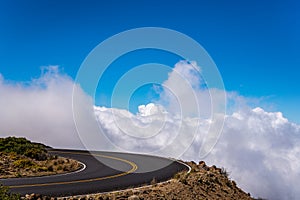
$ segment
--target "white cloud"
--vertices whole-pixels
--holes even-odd
[[[227,115],[223,131],[221,137],[213,150],[204,160],[211,165],[216,165],[225,167],[231,173],[231,177],[244,189],[253,195],[273,199],[298,199],[300,196],[300,192],[298,188],[300,181],[300,126],[291,123],[283,117],[281,113],[274,113],[266,112],[260,108],[245,110],[239,110],[231,115]],[[127,134],[128,131],[133,131],[145,126],[145,124],[153,127],[136,134],[154,134],[150,131],[157,128],[153,121],[163,119],[152,115],[153,119],[147,122],[149,115],[145,116],[139,114],[134,115],[126,111],[114,110],[107,108],[103,108],[95,107],[96,112],[102,127],[106,128],[106,133],[114,144],[128,151],[139,152],[153,152],[159,155],[170,156],[178,155],[180,149],[185,146],[185,142],[189,144],[191,141],[188,139],[195,130],[200,122],[198,136],[189,148],[181,157],[186,160],[199,160],[199,148],[201,147],[203,134],[207,129],[210,124],[209,120],[199,120],[191,118],[186,118],[181,121],[172,115],[166,114],[165,119],[165,125],[161,131],[156,135],[146,140],[139,138],[134,138]],[[122,126],[120,130],[115,122],[125,118],[129,119],[133,122],[126,121],[126,126]],[[158,149],[164,148],[168,145],[169,151],[154,152]],[[177,138],[176,133],[179,132],[186,133]],[[140,126],[137,128],[131,128],[135,125]]]
[[[205,81],[201,75],[201,69],[195,61],[190,62],[184,61],[180,61],[174,66],[173,70],[169,75],[167,80],[162,83],[163,88],[160,92],[160,100],[156,103],[164,105],[167,108],[168,112],[179,114],[183,116],[189,116],[205,118],[211,118],[214,112],[224,112],[225,103],[225,93],[220,90],[214,89],[206,89]]]
[[[13,83],[3,80],[0,83],[0,131],[1,137],[13,135],[20,136],[25,136],[34,141],[41,142],[58,147],[82,147],[81,143],[77,135],[72,116],[72,97],[73,81],[67,76],[59,73],[58,67],[54,66],[44,68],[42,76],[40,78],[32,80],[30,84]]]
[[[289,122],[280,112],[266,112],[261,107],[251,108],[247,103],[253,103],[253,99],[248,99],[233,92],[226,92],[231,114],[224,115],[220,113],[219,118],[225,117],[225,121],[221,136],[216,146],[204,160],[211,165],[215,164],[224,167],[231,172],[231,177],[236,180],[243,189],[258,197],[273,199],[300,199],[300,191],[298,187],[300,183],[300,126]],[[150,152],[161,155],[175,157],[182,153],[181,158],[187,160],[200,160],[199,150],[205,145],[204,138],[209,142],[210,129],[214,130],[216,122],[210,118],[211,107],[224,103],[222,97],[225,92],[217,89],[200,88],[202,80],[196,77],[198,72],[193,70],[197,63],[190,64],[186,62],[181,62],[176,64],[174,71],[169,74],[169,79],[164,82],[165,89],[161,91],[159,103],[166,104],[165,108],[153,104],[140,106],[139,112],[135,115],[126,111],[107,108],[95,108],[100,124],[115,145],[129,151],[140,152]],[[205,115],[195,118],[193,107],[195,102],[201,111],[205,110]],[[212,95],[214,96],[215,101],[207,103]],[[164,120],[164,127],[158,122]],[[145,140],[144,135],[152,136]],[[131,137],[131,133],[136,133],[135,137]],[[214,109],[218,111],[222,111],[222,104],[220,109]],[[185,149],[186,145],[190,145],[189,149]],[[180,103],[181,109],[177,109]],[[192,136],[196,136],[192,142]],[[162,111],[157,114],[158,109]],[[153,136],[153,132],[158,133]],[[150,127],[150,129],[143,128]]]
[[[244,189],[253,195],[273,199],[298,199],[300,195],[298,187],[300,183],[300,126],[291,123],[283,117],[281,113],[275,113],[265,112],[261,107],[248,110],[239,110],[231,115],[227,115],[223,131],[221,137],[213,150],[204,160],[211,165],[216,165],[225,167],[231,173],[231,177]],[[138,128],[132,129],[133,124],[143,127],[143,126],[151,124],[152,128],[142,133],[152,134],[151,129],[156,129],[155,122],[153,125],[153,118],[148,124],[147,117],[139,114],[135,115],[120,110],[111,112],[112,109],[95,107],[96,114],[99,118],[99,121],[114,144],[129,151],[140,152],[151,152],[169,145],[169,151],[156,152],[156,154],[168,156],[176,155],[181,147],[185,147],[184,142],[191,142],[188,138],[190,133],[194,132],[200,122],[198,136],[189,148],[181,157],[186,160],[199,160],[199,149],[201,146],[203,134],[207,129],[210,123],[209,120],[199,120],[191,118],[186,118],[182,122],[172,115],[166,114],[165,119],[166,126],[156,135],[146,140],[138,138],[133,138],[125,133],[129,130],[138,130]],[[115,122],[125,118],[132,120],[132,124],[127,120],[125,124],[129,127],[123,126],[120,130]],[[180,129],[184,133],[178,139],[176,136]],[[163,118],[155,117],[156,121]]]
[[[287,119],[283,118],[281,113],[274,113],[266,112],[260,108],[255,108],[250,110],[239,110],[231,115],[227,116],[222,136],[214,149],[207,159],[211,164],[215,163],[226,168],[231,171],[231,175],[239,184],[243,188],[257,196],[266,197],[270,199],[299,199],[300,193],[298,186],[300,183],[300,147],[300,128],[297,124],[290,123]]]
[[[81,141],[92,144],[87,147],[102,150],[112,150],[121,149],[136,152],[143,152],[175,157],[179,155],[184,159],[198,161],[200,158],[199,151],[203,144],[204,137],[209,143],[209,130],[214,130],[216,120],[211,120],[212,112],[211,105],[221,105],[219,109],[214,108],[216,119],[218,112],[222,112],[223,97],[225,93],[230,103],[230,114],[225,115],[225,123],[220,137],[216,146],[204,160],[209,163],[224,167],[231,173],[231,177],[245,190],[256,196],[272,199],[300,199],[300,191],[298,187],[300,183],[300,126],[292,123],[285,119],[280,112],[267,112],[260,107],[252,108],[247,105],[247,99],[235,93],[200,87],[204,82],[193,70],[197,63],[193,63],[193,68],[189,63],[181,62],[174,67],[180,74],[173,72],[169,74],[169,79],[163,83],[167,89],[161,90],[160,101],[145,105],[140,105],[138,114],[133,114],[128,111],[114,108],[93,107],[91,98],[82,91],[79,86],[75,87],[77,101],[79,106],[75,113],[84,113],[78,118],[82,128],[78,128],[80,135],[77,134],[75,125],[73,120],[72,97],[74,82],[70,77],[59,72],[57,67],[45,68],[44,74],[39,78],[34,80],[29,84],[9,83],[0,75],[0,136],[16,135],[21,136],[56,147],[73,148],[83,148]],[[91,126],[91,121],[95,120],[95,115],[105,136],[99,136],[98,127]],[[192,103],[199,104],[200,117],[195,117]],[[177,105],[179,101],[183,109],[182,115],[178,114]],[[190,103],[189,95],[194,95],[195,99]],[[213,102],[207,102],[211,96],[215,96]],[[107,144],[107,137],[115,145]],[[221,113],[220,118],[224,117]]]

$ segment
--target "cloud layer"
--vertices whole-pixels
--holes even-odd
[[[216,165],[225,167],[230,173],[232,178],[244,189],[257,197],[263,197],[271,199],[298,199],[300,195],[298,187],[300,183],[300,126],[292,123],[285,119],[280,112],[276,113],[267,112],[258,107],[257,108],[246,110],[239,110],[231,115],[227,115],[221,137],[213,150],[204,160],[211,165]],[[139,138],[131,137],[129,132],[132,128],[131,122],[142,128],[149,123],[153,126],[150,130],[145,129],[138,134],[152,134],[151,130],[155,130],[156,125],[163,118],[153,111],[151,115],[144,116],[140,113],[134,115],[124,110],[113,110],[109,108],[100,107],[96,107],[95,110],[102,127],[106,130],[106,133],[112,142],[117,146],[128,151],[139,152],[153,152],[166,146],[171,147],[170,151],[159,152],[159,156],[163,153],[167,156],[174,155],[180,147],[184,147],[184,142],[190,143],[190,148],[180,157],[186,160],[199,160],[199,148],[201,147],[203,134],[207,129],[210,123],[207,119],[199,122],[195,119],[186,119],[182,122],[171,115],[164,115],[166,124],[164,129],[160,129],[158,134],[146,140]],[[188,138],[190,133],[195,131],[198,126],[199,130],[193,143]],[[186,133],[185,137],[176,138],[179,129],[183,129]],[[123,124],[118,120],[125,120],[125,122],[121,127],[116,124]],[[178,148],[173,148],[176,144]],[[174,142],[174,146],[170,144]]]
[[[60,73],[57,66],[46,67],[40,78],[32,80],[30,83],[15,83],[6,81],[2,78],[0,82],[0,125],[0,133],[2,137],[12,135],[21,136],[25,136],[31,140],[41,142],[58,147],[83,147],[76,133],[76,129],[73,121],[72,104],[72,92],[74,83],[71,78]]]
[[[231,173],[231,177],[235,179],[239,184],[243,188],[257,196],[264,197],[271,199],[298,199],[300,196],[300,192],[297,185],[300,185],[300,147],[300,127],[283,118],[281,112],[273,113],[267,112],[260,108],[245,110],[239,110],[231,115],[226,116],[226,120],[222,135],[216,146],[207,159],[211,164],[216,163],[227,168]]]
[[[212,105],[224,104],[222,97],[225,92],[230,101],[240,106],[231,106],[232,113],[226,115],[222,114],[222,105],[219,109],[215,108],[216,113],[220,112],[220,117],[225,119],[221,135],[212,151],[204,160],[209,163],[224,167],[230,172],[232,178],[237,181],[238,185],[253,195],[271,199],[300,199],[300,191],[298,187],[300,183],[300,126],[290,122],[279,112],[267,112],[260,107],[252,108],[245,104],[241,107],[240,102],[247,102],[247,99],[236,94],[198,86],[204,83],[197,76],[197,72],[193,72],[196,63],[179,62],[175,67],[177,75],[173,71],[163,85],[169,90],[162,90],[160,94],[160,101],[145,105],[140,105],[138,113],[134,114],[126,110],[93,106],[91,98],[82,91],[79,86],[74,85],[80,100],[80,109],[85,110],[90,117],[80,117],[80,123],[89,128],[91,119],[98,122],[99,130],[91,129],[83,133],[81,129],[78,135],[73,118],[72,99],[74,81],[66,75],[59,72],[58,67],[49,67],[40,77],[27,84],[9,82],[0,76],[0,136],[7,136],[11,135],[24,136],[32,140],[45,143],[54,147],[75,148],[85,148],[82,142],[86,143],[85,136],[93,139],[103,133],[102,138],[111,142],[108,146],[98,145],[98,149],[121,150],[150,153],[174,157],[179,156],[183,159],[197,161],[202,158],[199,152],[209,139],[209,134],[215,122],[212,118]],[[193,88],[193,94],[201,112],[195,115],[193,108],[186,97],[191,90],[188,88]],[[177,87],[179,82],[182,78],[189,81]],[[213,93],[215,99],[213,103],[207,101]],[[182,106],[184,110],[178,110],[178,103]],[[87,132],[98,132],[91,136]],[[93,149],[97,149],[97,145],[92,145]],[[208,139],[205,143],[204,139]]]

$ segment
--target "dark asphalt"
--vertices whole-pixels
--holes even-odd
[[[146,155],[131,154],[111,152],[93,152],[74,150],[59,150],[55,149],[53,153],[54,154],[78,160],[86,165],[86,169],[77,172],[61,175],[46,176],[42,177],[22,178],[0,179],[0,182],[5,185],[10,187],[11,191],[24,195],[33,193],[52,196],[64,196],[86,194],[91,193],[106,192],[135,186],[139,186],[150,183],[154,179],[158,182],[164,181],[170,179],[179,171],[188,170],[188,167],[180,163],[164,158]]]

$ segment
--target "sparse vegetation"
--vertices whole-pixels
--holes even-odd
[[[76,161],[71,159],[64,158],[49,154],[45,145],[37,143],[33,143],[25,138],[8,137],[6,138],[0,138],[0,178],[11,178],[15,177],[36,176],[48,175],[52,174],[63,173],[76,170],[80,168],[80,164]]]
[[[224,177],[229,177],[230,173],[229,172],[228,173],[226,169],[222,167],[220,173],[220,174],[226,176]]]
[[[3,200],[18,200],[20,199],[20,195],[11,193],[9,193],[8,188],[8,187],[1,185],[0,186],[0,199]]]
[[[24,158],[17,160],[13,162],[13,165],[17,168],[29,168],[35,165],[34,164],[34,163],[28,159]]]
[[[152,185],[156,185],[157,183],[157,181],[154,177],[150,183]]]
[[[38,143],[33,143],[26,139],[27,138],[8,137],[6,138],[0,138],[0,152],[9,153],[11,153],[15,155],[23,155],[30,158],[41,161],[42,160],[46,160],[47,158],[47,153],[46,146]]]

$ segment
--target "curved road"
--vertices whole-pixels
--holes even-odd
[[[84,168],[76,172],[65,174],[40,177],[22,178],[0,179],[0,183],[10,187],[11,191],[24,195],[33,193],[52,196],[64,196],[86,194],[90,193],[105,192],[114,190],[123,189],[134,186],[139,186],[150,183],[154,179],[158,182],[164,181],[170,179],[176,173],[183,170],[188,170],[187,166],[175,161],[164,158],[146,155],[131,154],[111,152],[93,152],[74,150],[65,150],[53,149],[51,153],[61,156],[74,159],[84,163]]]

